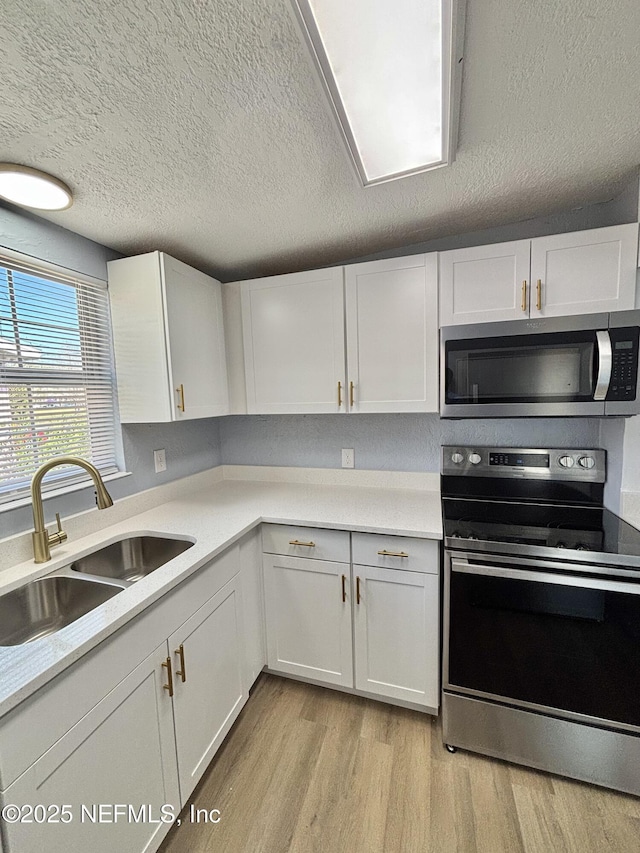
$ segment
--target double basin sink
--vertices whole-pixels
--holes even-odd
[[[36,579],[0,597],[0,646],[12,646],[24,644],[50,635],[75,621],[191,547],[194,543],[189,541],[158,536],[140,535],[119,540],[84,556],[50,575]]]

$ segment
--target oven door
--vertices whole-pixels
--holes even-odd
[[[443,683],[444,691],[482,697],[583,722],[613,724],[616,728],[640,731],[640,578],[622,579],[620,570],[615,576],[593,576],[594,567],[458,552],[450,551],[445,558],[445,597]]]
[[[446,417],[484,417],[549,415],[603,415],[612,372],[612,347],[605,314],[590,318],[571,318],[567,320],[541,321],[537,324],[521,321],[505,324],[492,324],[474,327],[453,327],[442,330],[441,377],[441,414]],[[532,329],[531,325],[540,325],[539,329]]]

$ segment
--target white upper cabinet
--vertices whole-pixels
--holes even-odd
[[[110,294],[121,422],[125,423],[162,422],[220,416],[229,412],[221,288],[218,281],[162,253],[153,252],[108,263]]]
[[[440,279],[440,326],[519,319],[528,316],[528,286],[530,266],[530,240],[520,241],[468,248],[441,253],[439,257]]]
[[[638,224],[631,224],[533,239],[531,243],[531,283],[530,316],[556,316],[634,309],[638,247]]]
[[[513,242],[451,251],[440,254],[440,326],[534,317],[558,316],[632,309],[635,303],[638,242],[638,224],[630,224]]]
[[[284,275],[242,282],[241,289],[245,369],[248,413],[307,413],[340,412],[346,410],[343,281],[342,266],[330,269]]]
[[[247,409],[248,413],[380,412],[437,411],[438,318],[437,311],[437,262],[434,254],[412,256],[242,282],[241,288]],[[346,282],[346,315],[343,276]]]
[[[419,255],[345,266],[347,351],[347,393],[350,412],[403,412],[438,411],[438,345],[437,266],[436,255]]]

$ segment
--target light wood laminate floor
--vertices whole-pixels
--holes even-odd
[[[640,849],[640,799],[463,752],[450,755],[442,746],[439,722],[430,716],[325,689],[263,674],[236,724],[191,799],[196,808],[220,809],[219,824],[192,824],[185,809],[180,826],[173,827],[162,848],[162,853],[428,853],[560,853],[565,850],[574,853],[638,853]]]

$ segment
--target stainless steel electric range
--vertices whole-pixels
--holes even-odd
[[[445,744],[452,752],[458,747],[640,795],[640,532],[603,507],[605,451],[585,449],[547,449],[444,446],[441,481],[445,538],[443,646],[443,728]]]

